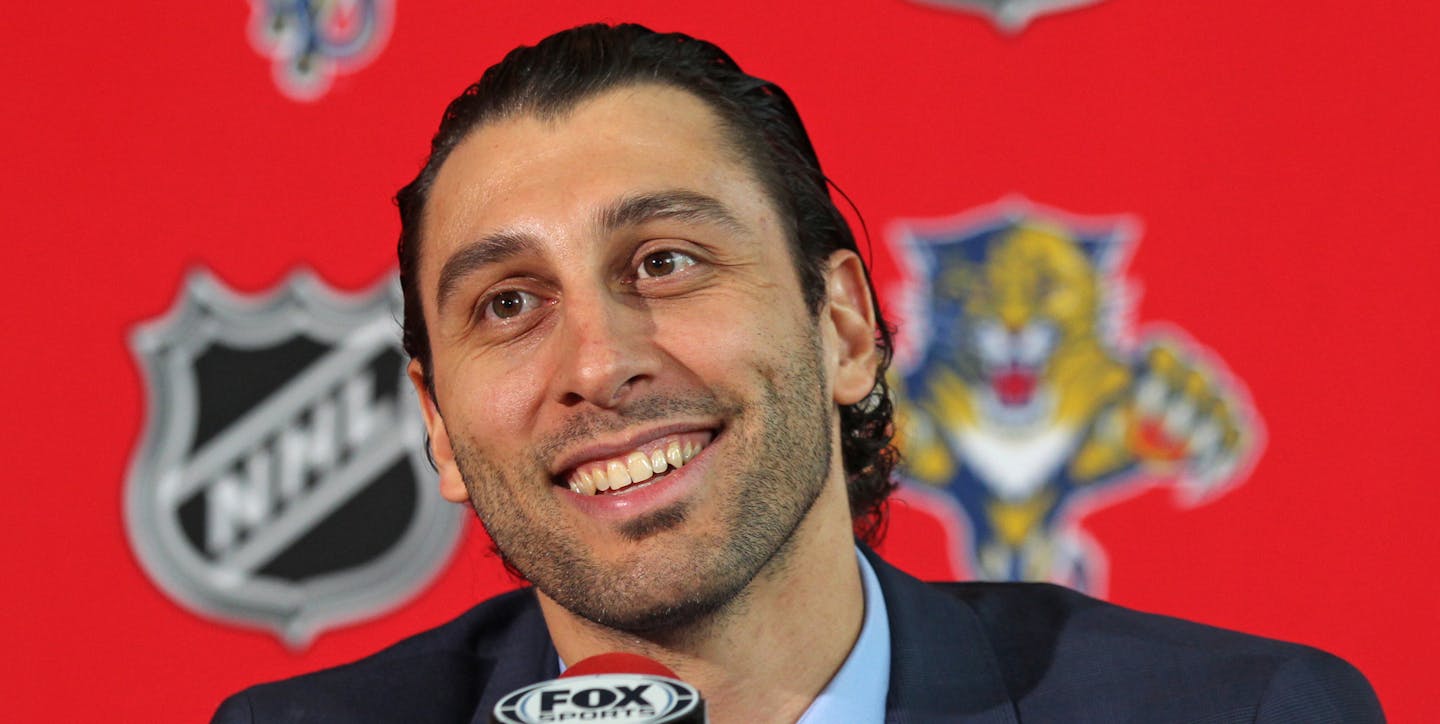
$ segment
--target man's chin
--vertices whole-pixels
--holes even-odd
[[[545,597],[572,614],[599,626],[656,641],[671,640],[702,629],[729,611],[739,610],[755,572],[733,560],[724,560],[721,546],[713,541],[686,540],[664,532],[686,519],[687,511],[683,507],[658,511],[627,523],[642,540],[614,540],[615,551],[595,551],[561,570],[545,565],[528,578]]]
[[[696,591],[680,596],[658,596],[653,594],[638,597],[633,595],[603,597],[610,600],[575,602],[557,602],[573,613],[593,623],[610,630],[623,632],[658,642],[670,641],[694,634],[708,627],[728,612],[733,612],[744,605],[745,589],[743,585],[735,589],[728,588]]]

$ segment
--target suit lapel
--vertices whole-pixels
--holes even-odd
[[[559,675],[558,656],[552,642],[541,611],[532,591],[528,597],[528,606],[515,620],[502,641],[491,650],[476,652],[480,662],[482,688],[477,707],[471,719],[471,724],[488,724],[494,707],[499,700],[513,691],[531,684],[555,678]]]
[[[1015,724],[1018,719],[990,644],[977,616],[969,607],[887,564],[868,548],[861,549],[874,568],[885,597],[890,627],[892,654],[889,692],[886,704],[886,724],[918,724],[932,722]]]

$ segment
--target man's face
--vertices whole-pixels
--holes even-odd
[[[430,336],[435,393],[425,406],[446,497],[471,502],[504,556],[545,594],[572,612],[613,628],[636,631],[687,624],[731,601],[791,540],[826,485],[843,487],[843,472],[830,453],[835,439],[835,333],[806,309],[781,222],[755,178],[731,152],[711,110],[695,96],[666,87],[636,86],[604,92],[551,121],[524,115],[482,126],[460,144],[442,166],[428,201],[418,279]]]

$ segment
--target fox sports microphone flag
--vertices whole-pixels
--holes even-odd
[[[627,722],[635,724],[703,724],[708,721],[703,701],[695,688],[679,680],[673,672],[663,665],[645,657],[631,654],[611,653],[587,658],[570,667],[559,678],[530,685],[509,694],[496,705],[491,717],[492,724],[535,724],[545,722]]]

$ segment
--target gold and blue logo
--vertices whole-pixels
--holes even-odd
[[[894,383],[900,409],[897,441],[904,456],[905,497],[956,522],[952,555],[967,563],[973,577],[990,580],[1049,580],[1101,595],[1108,571],[1103,548],[1077,525],[1082,516],[1158,484],[1173,488],[1182,506],[1208,501],[1244,478],[1262,446],[1263,428],[1246,392],[1215,354],[1172,325],[1135,326],[1128,313],[1136,296],[1124,273],[1139,227],[1131,217],[1082,218],[1013,198],[951,219],[901,222],[891,237],[908,268],[897,310],[902,320]]]

